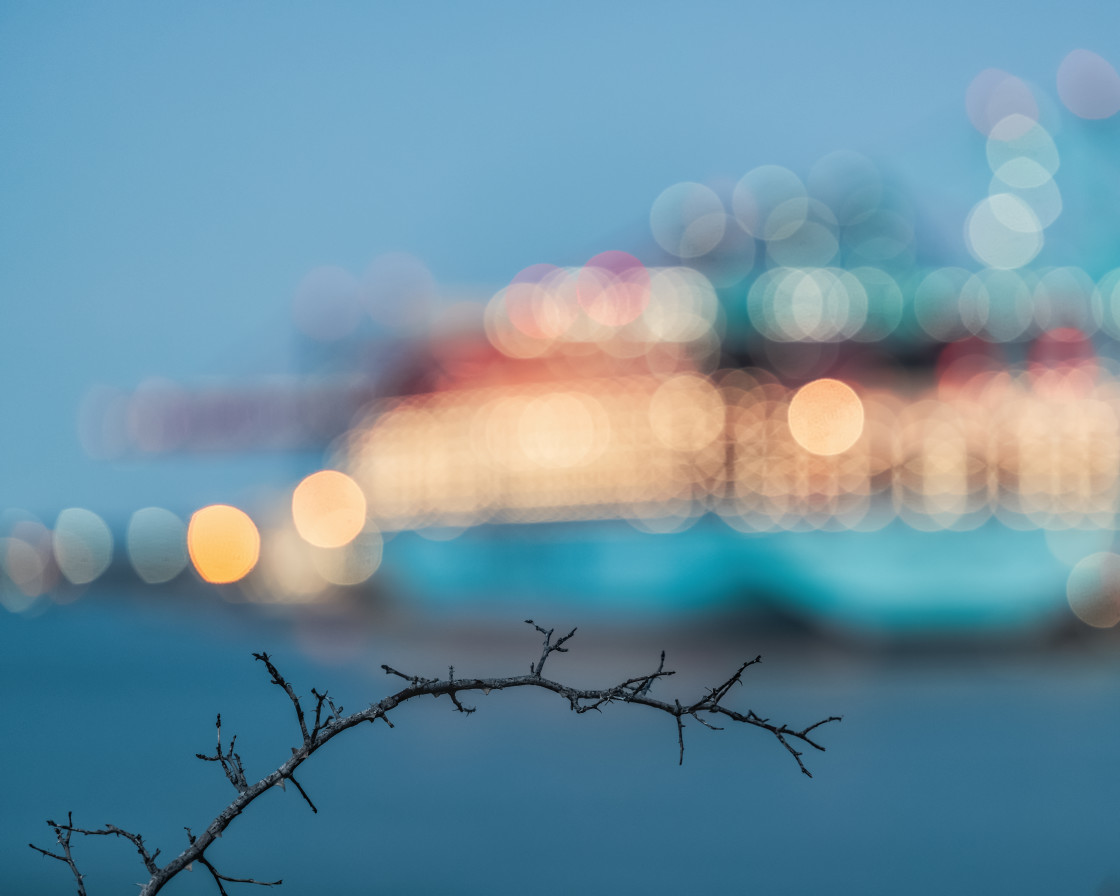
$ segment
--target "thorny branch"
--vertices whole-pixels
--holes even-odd
[[[153,896],[181,871],[191,869],[196,861],[210,873],[222,896],[229,896],[223,883],[243,883],[272,887],[283,882],[229,876],[218,871],[204,853],[243,810],[265,792],[290,780],[314,813],[319,811],[294,776],[295,770],[325,743],[351,727],[380,720],[394,727],[387,714],[405,701],[422,696],[449,697],[456,711],[470,715],[477,708],[463,704],[458,693],[534,687],[550,690],[564,698],[575,713],[600,712],[605,704],[628,703],[650,707],[670,715],[676,724],[680,761],[683,765],[685,719],[691,719],[712,730],[722,730],[713,720],[737,722],[769,732],[791,754],[803,774],[812,777],[802,758],[804,746],[825,751],[810,735],[816,728],[841,719],[834,715],[799,729],[774,723],[750,710],[744,713],[726,707],[722,703],[749,667],[761,661],[761,656],[744,662],[734,674],[691,703],[667,702],[649,697],[652,684],[675,673],[666,669],[664,651],[656,670],[599,690],[574,688],[543,677],[544,664],[552,653],[568,652],[563,645],[574,636],[576,628],[553,641],[554,629],[546,629],[529,619],[525,622],[544,636],[541,653],[526,675],[497,678],[457,678],[451,666],[446,680],[406,674],[388,665],[381,666],[387,674],[407,681],[407,687],[349,716],[324,692],[313,689],[314,707],[305,709],[303,701],[265,653],[252,654],[269,671],[272,683],[283,689],[293,706],[300,733],[300,746],[291,748],[291,757],[256,783],[249,784],[240,755],[234,751],[236,735],[223,752],[220,714],[216,717],[217,743],[214,755],[195,754],[201,760],[219,763],[238,796],[197,836],[187,827],[188,847],[161,867],[155,861],[161,851],[149,852],[140,836],[110,824],[98,829],[74,828],[70,814],[65,825],[48,819],[62,852],[58,853],[30,844],[35,851],[66,864],[75,878],[79,896],[87,896],[83,877],[71,853],[71,835],[122,837],[134,844],[150,877],[138,896]]]

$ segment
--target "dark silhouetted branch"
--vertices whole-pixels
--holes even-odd
[[[294,776],[296,769],[324,744],[348,729],[381,719],[392,729],[388,713],[405,702],[420,696],[449,697],[455,711],[469,715],[477,710],[459,700],[461,692],[490,692],[525,687],[549,690],[564,698],[573,712],[601,711],[605,704],[624,703],[645,706],[665,713],[675,719],[680,763],[684,760],[686,719],[691,719],[712,730],[724,730],[713,722],[735,722],[769,732],[792,756],[803,774],[812,777],[797,746],[825,750],[809,735],[818,727],[840,719],[834,715],[801,728],[771,722],[751,710],[741,713],[722,704],[748,668],[761,661],[761,656],[744,662],[735,673],[692,703],[666,702],[649,696],[654,683],[675,673],[666,669],[664,651],[656,670],[601,689],[578,689],[543,677],[544,665],[552,653],[568,652],[564,644],[574,636],[576,629],[553,641],[554,631],[525,620],[544,636],[540,655],[527,675],[498,678],[459,678],[451,666],[446,680],[407,674],[383,664],[386,674],[405,680],[407,687],[349,716],[326,693],[311,689],[314,706],[305,710],[302,700],[265,653],[253,654],[268,670],[272,682],[283,690],[293,706],[301,734],[301,745],[292,748],[290,758],[256,783],[249,784],[240,755],[234,750],[236,736],[223,751],[221,736],[221,715],[216,716],[217,744],[214,755],[195,754],[201,760],[219,763],[238,794],[198,836],[187,828],[188,847],[161,867],[155,861],[160,851],[149,853],[140,836],[110,825],[97,829],[74,828],[71,817],[65,825],[48,821],[62,850],[61,854],[30,844],[39,853],[67,864],[77,883],[79,896],[86,896],[85,883],[71,852],[71,834],[88,836],[111,835],[125,838],[135,845],[151,878],[143,885],[139,896],[153,896],[181,871],[192,868],[195,861],[209,871],[222,896],[228,896],[224,883],[240,883],[276,887],[281,881],[268,882],[220,873],[204,853],[242,811],[266,791],[291,781],[313,812],[319,811]]]

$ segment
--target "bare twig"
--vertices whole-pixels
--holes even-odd
[[[288,779],[294,784],[298,791],[311,808],[312,812],[317,814],[318,810],[304,789],[295,778],[295,777],[289,774]]]
[[[551,652],[567,652],[567,648],[561,646],[574,635],[577,629],[573,628],[568,634],[558,639],[555,643],[551,643],[551,637],[554,631],[553,629],[545,629],[537,624],[532,620],[525,620],[526,624],[530,625],[545,636],[541,655],[535,667],[530,663],[531,673],[539,679],[546,661]]]
[[[420,696],[449,697],[458,713],[471,714],[476,707],[463,705],[458,694],[473,691],[486,695],[494,691],[528,686],[552,691],[565,699],[574,712],[602,711],[604,704],[627,703],[649,707],[670,715],[676,724],[680,764],[684,757],[686,717],[712,730],[723,730],[713,722],[717,717],[767,731],[791,754],[803,774],[812,777],[795,744],[825,750],[810,735],[816,728],[841,718],[833,715],[798,729],[785,724],[775,724],[751,710],[741,713],[722,705],[735,684],[741,684],[746,669],[762,660],[760,656],[743,663],[735,673],[692,703],[664,702],[648,695],[654,683],[675,673],[666,669],[664,651],[656,671],[627,679],[616,685],[598,689],[575,688],[543,677],[544,664],[553,652],[564,652],[576,629],[553,641],[554,631],[525,620],[544,636],[540,656],[525,675],[496,678],[459,678],[451,666],[446,680],[407,674],[384,664],[385,673],[405,680],[407,687],[349,716],[324,693],[311,689],[315,702],[310,729],[301,699],[265,653],[252,655],[268,669],[272,682],[284,690],[294,708],[303,742],[292,749],[290,758],[256,783],[248,784],[241,758],[234,750],[235,736],[223,752],[221,737],[221,716],[216,717],[217,745],[214,755],[195,754],[201,759],[219,763],[238,794],[197,837],[187,828],[189,846],[161,867],[154,862],[160,851],[149,853],[140,836],[110,825],[94,830],[73,827],[70,817],[66,825],[48,821],[62,850],[61,855],[31,844],[36,851],[67,864],[75,878],[79,896],[86,896],[84,881],[71,852],[71,835],[114,835],[130,840],[136,847],[151,878],[140,890],[140,896],[153,896],[181,871],[191,868],[195,860],[209,871],[222,896],[227,896],[224,883],[242,883],[276,887],[281,881],[268,882],[220,874],[204,853],[246,807],[271,788],[291,781],[314,813],[319,811],[293,775],[298,767],[327,742],[349,728],[382,720],[392,729],[388,713],[402,703]]]
[[[219,712],[216,719],[217,739],[217,748],[214,756],[208,756],[201,753],[195,753],[196,757],[205,761],[215,761],[221,764],[227,777],[239,793],[243,793],[248,789],[248,785],[241,758],[234,750],[236,734],[231,739],[227,752],[222,753],[221,734],[221,716]]]
[[[272,676],[272,682],[284,690],[293,704],[304,743],[309,744],[310,736],[306,724],[302,705],[293,688],[276,669],[267,653],[262,652],[258,654],[254,652],[253,657],[264,664]]]
[[[236,878],[219,873],[212,863],[207,860],[204,855],[199,855],[197,861],[209,871],[217,886],[221,896],[229,896],[223,885],[223,882],[244,883],[270,887],[283,885],[282,879],[270,882],[260,881],[250,878]],[[185,828],[190,843],[194,844],[195,840],[191,828]]]
[[[73,830],[72,825],[72,813],[68,813],[68,821],[66,825],[60,825],[50,819],[46,823],[54,829],[57,839],[63,851],[63,855],[59,855],[32,844],[28,845],[33,849],[47,856],[66,863],[75,877],[79,896],[87,896],[84,884],[84,877],[79,871],[73,859],[70,847],[70,841]]]

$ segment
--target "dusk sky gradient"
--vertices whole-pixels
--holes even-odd
[[[900,180],[955,253],[963,253],[960,223],[986,183],[982,138],[967,123],[963,91],[982,68],[1000,67],[1037,86],[1036,94],[1056,105],[1055,72],[1064,55],[1080,46],[1109,56],[1120,10],[1106,3],[884,4],[432,4],[216,4],[178,8],[140,4],[8,3],[0,13],[0,240],[0,329],[4,333],[0,481],[2,503],[52,518],[63,506],[85,505],[121,523],[138,505],[165,504],[184,512],[209,501],[237,499],[259,482],[293,478],[291,463],[279,457],[187,462],[107,463],[86,458],[76,435],[82,397],[97,383],[129,390],[149,376],[190,384],[299,372],[290,313],[293,291],[309,269],[329,263],[359,273],[379,254],[400,249],[423,260],[442,287],[475,290],[484,298],[529,263],[579,264],[600,251],[648,244],[648,207],[664,188],[679,181],[732,182],[757,165],[775,163],[803,173],[818,157],[840,148],[863,152]]]

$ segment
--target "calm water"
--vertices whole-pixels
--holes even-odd
[[[685,764],[678,768],[674,722],[648,709],[620,706],[576,717],[555,695],[526,691],[479,696],[477,714],[464,718],[442,700],[408,704],[395,713],[396,729],[365,727],[341,736],[308,763],[299,778],[321,811],[315,816],[292,790],[266,795],[237,820],[208,856],[224,874],[286,881],[280,892],[420,894],[712,893],[1114,893],[1120,880],[1120,782],[1114,772],[1120,745],[1120,654],[1093,640],[1034,653],[1012,650],[867,652],[751,630],[749,625],[633,631],[605,624],[576,636],[571,653],[549,659],[553,676],[579,684],[607,684],[653,668],[662,646],[681,675],[658,686],[664,698],[697,696],[747,656],[766,654],[730,704],[801,724],[837,712],[845,721],[819,733],[829,752],[808,757],[812,781],[761,731],[688,728]],[[108,822],[140,832],[167,857],[185,846],[184,824],[201,829],[234,794],[218,769],[192,756],[212,749],[216,711],[254,778],[281,762],[297,735],[289,705],[249,654],[267,648],[301,692],[324,686],[353,710],[392,690],[378,663],[436,676],[452,661],[460,674],[519,674],[537,654],[536,638],[513,613],[509,623],[474,626],[386,617],[300,623],[181,596],[145,603],[100,592],[33,618],[0,616],[0,745],[6,764],[0,818],[0,893],[73,893],[67,868],[26,848],[27,841],[52,846],[44,819],[74,811],[75,822],[93,827]],[[100,840],[76,844],[90,894],[127,893],[145,876],[131,845]],[[204,871],[179,877],[165,893],[212,893],[215,886]]]

